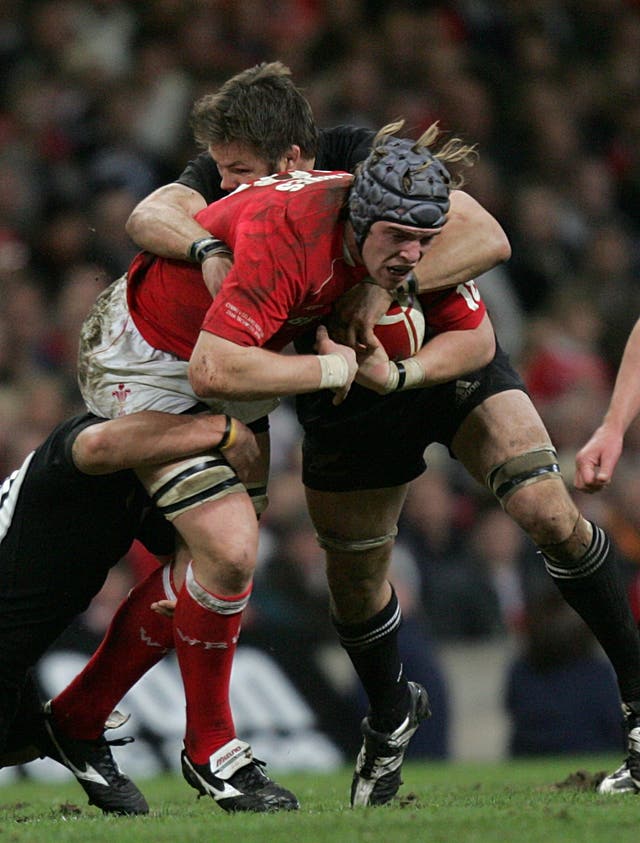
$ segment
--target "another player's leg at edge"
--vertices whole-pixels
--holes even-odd
[[[27,700],[24,696],[19,729],[15,730],[4,753],[0,754],[0,767],[23,764],[38,758],[50,758],[70,771],[88,796],[88,802],[106,813],[120,816],[149,814],[148,801],[133,781],[122,772],[110,748],[130,743],[135,739],[128,736],[108,741],[104,734],[95,740],[73,739],[62,733],[56,722],[49,702],[41,704],[34,689]],[[265,763],[254,758],[250,746],[235,738],[215,753],[207,765],[194,765],[183,751],[182,758],[182,772],[187,782],[198,791],[199,796],[210,796],[226,812],[269,812],[298,809],[299,803],[294,794],[272,781],[264,771]],[[121,727],[130,719],[115,710],[105,724],[105,731]]]
[[[104,733],[94,740],[80,740],[67,737],[59,729],[52,715],[50,704],[41,702],[35,683],[29,673],[22,692],[19,713],[14,719],[3,750],[0,754],[0,768],[24,764],[39,758],[50,758],[70,771],[88,796],[88,802],[108,814],[123,815],[140,815],[149,813],[149,807],[144,796],[134,783],[120,769],[112,753],[111,746],[128,744],[133,741],[133,737],[125,737],[114,740],[106,740]],[[129,718],[114,710],[103,727],[105,731],[115,729],[127,722]]]

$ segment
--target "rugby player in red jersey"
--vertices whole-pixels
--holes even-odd
[[[205,281],[211,288],[211,277],[220,279],[228,268],[227,247],[213,240],[189,215],[220,196],[220,187],[227,189],[277,169],[310,168],[316,153],[321,168],[351,167],[366,155],[373,135],[372,131],[342,127],[317,134],[307,102],[291,81],[289,71],[277,62],[249,69],[230,80],[200,112],[204,124],[218,126],[217,166],[207,151],[188,166],[179,183],[162,188],[142,203],[142,213],[133,216],[162,233],[158,241],[143,244],[173,258],[188,255],[193,262],[201,262]],[[77,771],[86,767],[91,775],[115,764],[102,737],[105,719],[127,689],[173,645],[173,626],[168,622],[163,626],[150,610],[150,602],[162,603],[166,595],[163,584],[166,579],[159,570],[133,590],[117,612],[103,642],[81,674],[48,706],[47,725],[59,744],[75,763],[70,768],[85,787],[86,781]],[[443,279],[464,281],[504,259],[506,239],[498,224],[471,197],[455,189],[445,228],[429,245],[430,266],[421,265],[421,273],[437,286]],[[277,808],[263,793],[258,799],[217,799],[223,808],[260,810]],[[258,510],[266,504],[264,465],[260,482],[244,481]],[[253,775],[250,753],[242,753],[241,760],[254,781],[251,790],[261,790],[265,780]],[[102,794],[93,799],[110,810],[118,804],[119,792],[108,793]],[[129,396],[128,386],[118,384],[114,390],[120,413]],[[264,444],[267,438],[265,419],[251,424]],[[140,630],[154,628],[153,646],[145,645],[146,636]],[[441,330],[446,330],[448,317],[444,308],[441,312]],[[452,317],[451,326],[462,329],[464,325]],[[378,289],[368,284],[358,285],[373,293]],[[217,264],[224,266],[222,272],[208,270]],[[190,232],[200,240],[191,246]],[[260,106],[266,102],[270,106],[260,115]],[[215,120],[206,114],[212,104]],[[216,796],[225,797],[222,784]],[[452,241],[447,234],[449,227],[455,236]],[[188,246],[180,247],[186,235]],[[464,233],[464,249],[459,245]],[[461,329],[457,336],[468,336]],[[388,364],[382,359],[383,372]]]
[[[413,269],[445,223],[449,205],[450,177],[443,163],[450,156],[465,157],[465,146],[452,140],[434,157],[425,144],[439,134],[433,126],[418,142],[391,137],[398,124],[381,132],[377,147],[402,145],[408,169],[399,193],[395,178],[370,184],[366,163],[359,174],[296,171],[258,180],[200,212],[200,221],[235,253],[233,266],[214,301],[203,284],[198,265],[141,255],[133,263],[127,278],[114,283],[99,299],[86,322],[81,339],[79,375],[85,401],[91,409],[110,417],[151,407],[178,413],[204,401],[215,411],[228,411],[247,423],[263,416],[277,396],[330,389],[341,404],[357,372],[355,352],[330,340],[324,325],[317,330],[315,354],[283,355],[276,353],[329,315],[334,299],[366,278],[391,290]],[[155,501],[185,540],[193,557],[177,601],[174,619],[175,642],[187,699],[187,726],[182,767],[189,782],[227,808],[247,810],[293,807],[290,797],[272,782],[259,789],[241,790],[237,776],[254,767],[249,748],[236,738],[228,702],[228,680],[242,612],[249,599],[257,539],[257,524],[248,495],[228,494],[228,475],[213,478],[181,464],[139,474]],[[390,363],[382,351],[364,357],[358,375],[382,391],[398,386],[429,386],[485,364],[494,354],[493,332],[481,302],[471,308],[464,294],[454,290],[444,295],[428,294],[423,304],[437,322],[457,329],[438,335],[405,364]],[[361,204],[379,193],[384,197],[390,187],[394,197],[364,221]],[[54,717],[64,705],[64,696],[52,703]]]

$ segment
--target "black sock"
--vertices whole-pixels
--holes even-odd
[[[566,601],[580,616],[593,632],[612,664],[616,674],[622,700],[627,702],[640,700],[640,636],[617,563],[614,550],[605,532],[593,523],[593,537],[589,549],[574,567],[569,567],[544,555],[546,567]]]
[[[385,608],[365,622],[354,624],[344,624],[332,619],[341,643],[348,654],[368,696],[370,707],[369,722],[374,731],[391,732],[403,721],[411,704],[408,683],[404,675],[397,643],[397,635],[401,622],[401,612],[395,592],[393,590],[391,599]]]

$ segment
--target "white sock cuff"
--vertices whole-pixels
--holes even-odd
[[[175,563],[171,562],[165,565],[162,572],[163,588],[166,600],[176,601],[177,597],[172,584],[172,575],[174,564]]]
[[[208,591],[196,581],[192,568],[192,563],[190,563],[186,573],[185,584],[188,592],[194,601],[207,610],[223,615],[230,615],[242,612],[248,603],[251,595],[252,587],[252,583],[243,594],[230,598],[223,597],[215,595]]]

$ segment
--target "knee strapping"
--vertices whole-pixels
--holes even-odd
[[[494,467],[489,471],[485,479],[486,484],[491,490],[499,501],[503,503],[518,489],[524,486],[550,479],[562,480],[562,476],[556,452],[552,447],[544,447],[513,457]]]
[[[263,484],[258,484],[248,483],[246,485],[247,491],[250,497],[256,513],[259,516],[267,509],[268,503],[267,487]]]
[[[227,461],[223,457],[205,456],[186,460],[172,469],[149,488],[153,502],[167,519],[171,521],[184,512],[211,500],[221,498],[229,494],[245,491],[245,488]]]
[[[399,530],[396,525],[389,533],[376,537],[365,539],[344,539],[334,535],[317,533],[316,536],[318,543],[323,549],[341,552],[363,553],[382,546],[395,539]]]

